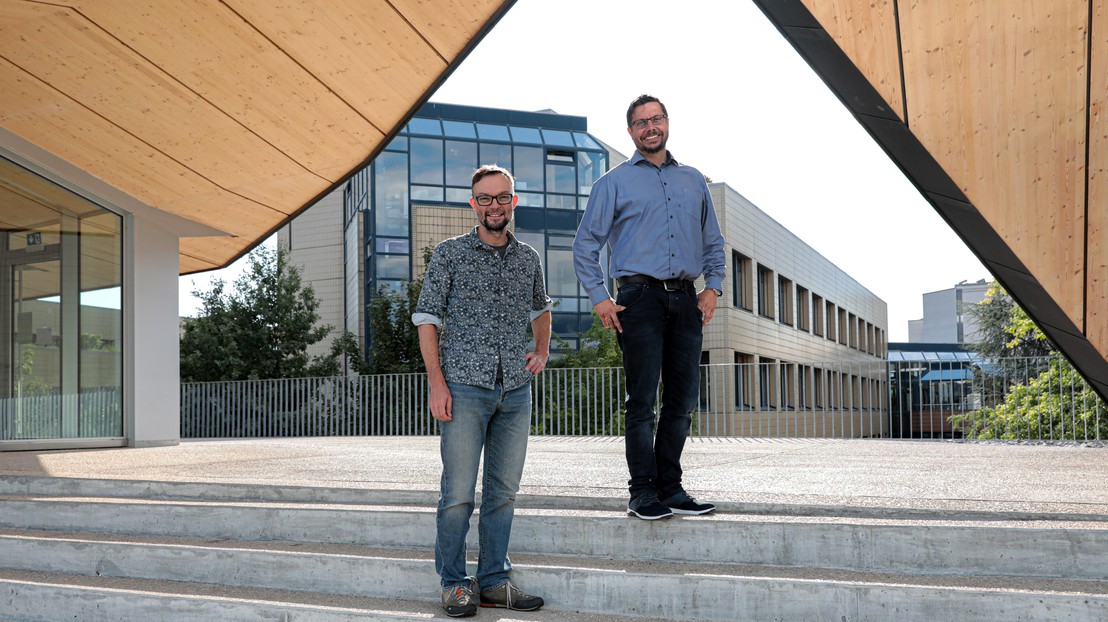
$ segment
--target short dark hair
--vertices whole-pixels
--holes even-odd
[[[664,115],[668,116],[668,113],[664,104],[657,97],[647,94],[643,94],[634,99],[628,108],[626,113],[627,127],[631,128],[633,111],[637,108],[648,103],[654,102],[659,104]]]
[[[514,177],[506,168],[493,164],[485,164],[476,169],[472,175],[471,182],[471,189],[483,178],[491,174],[500,174],[505,176],[509,181],[514,193]]]

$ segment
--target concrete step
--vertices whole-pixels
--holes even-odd
[[[807,517],[739,514],[722,511],[704,517],[682,517],[650,522],[629,518],[623,511],[566,509],[529,509],[522,503],[513,526],[512,551],[525,554],[595,556],[620,559],[834,568],[859,571],[947,575],[973,575],[1101,580],[1108,577],[1108,522],[902,520],[887,518]],[[425,549],[432,547],[435,524],[433,507],[280,501],[172,500],[125,498],[0,495],[4,510],[0,515],[0,528],[75,531],[253,541],[277,540]],[[471,548],[476,549],[477,529],[470,530]]]
[[[284,590],[220,586],[212,584],[23,571],[0,569],[0,615],[2,619],[32,622],[54,622],[60,619],[79,620],[111,620],[115,622],[146,622],[168,620],[175,622],[301,622],[422,622],[430,620],[450,620],[437,603]],[[659,619],[546,609],[526,614],[528,622],[663,622]],[[521,614],[500,609],[482,609],[478,615],[483,622],[519,622]]]
[[[984,577],[930,576],[733,564],[704,564],[616,560],[588,557],[514,555],[513,581],[546,599],[549,610],[679,620],[803,620],[807,621],[876,620],[993,620],[997,621],[1064,620],[1087,621],[1108,619],[1108,582]],[[285,542],[243,542],[180,538],[151,538],[83,533],[7,531],[0,533],[0,558],[9,569],[27,572],[62,573],[91,577],[213,584],[232,589],[268,589],[423,602],[434,608],[439,588],[428,551]],[[10,599],[0,599],[0,614],[10,615],[4,608],[15,606]]]

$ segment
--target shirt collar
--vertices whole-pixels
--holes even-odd
[[[472,246],[476,248],[494,248],[481,240],[478,234],[478,226],[475,226],[469,233],[468,235],[471,239]],[[513,233],[509,230],[504,230],[508,239],[508,246],[510,247],[515,245],[517,241]]]
[[[649,162],[637,148],[629,163],[636,166],[639,162]],[[663,165],[680,165],[680,163],[676,160],[671,152],[667,149],[667,157]]]

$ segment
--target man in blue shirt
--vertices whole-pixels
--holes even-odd
[[[706,514],[716,507],[696,500],[683,488],[680,462],[698,392],[703,325],[712,320],[725,274],[724,242],[704,176],[694,168],[677,162],[666,148],[670,120],[665,107],[655,96],[643,95],[633,100],[626,113],[628,131],[637,149],[632,158],[609,171],[595,183],[573,245],[575,271],[604,327],[617,331],[627,385],[626,414],[626,455],[630,476],[628,513],[648,521],[676,514]],[[599,259],[603,245],[610,245],[610,272],[618,291],[615,301],[608,292]],[[663,385],[662,404],[655,436],[655,400],[660,376]],[[697,294],[693,281],[703,274],[706,288]]]
[[[511,564],[507,554],[515,501],[524,465],[531,418],[531,378],[541,372],[548,361],[552,302],[547,295],[540,259],[535,249],[519,241],[507,229],[517,202],[512,174],[500,167],[488,164],[473,172],[471,204],[480,222],[470,233],[443,241],[434,249],[413,317],[430,384],[429,407],[434,418],[440,421],[442,470],[434,560],[441,580],[443,608],[450,617],[473,616],[479,605],[526,611],[538,610],[544,603],[543,598],[526,594],[509,581]],[[475,488],[483,452],[484,472],[478,530],[480,551],[476,579],[466,575],[466,537],[474,508]],[[528,325],[533,333],[534,351],[529,351]]]

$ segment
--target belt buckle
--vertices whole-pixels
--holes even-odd
[[[681,282],[677,279],[671,279],[669,280],[662,280],[663,288],[664,286],[665,291],[682,291],[683,289]],[[671,287],[671,283],[674,285]]]

